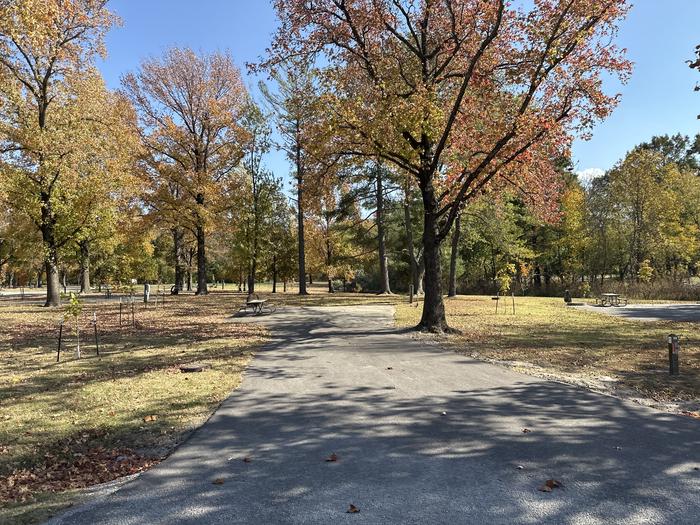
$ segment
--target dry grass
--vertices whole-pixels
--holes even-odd
[[[193,428],[201,424],[227,395],[240,384],[242,372],[251,358],[253,347],[266,336],[257,325],[235,323],[231,318],[238,300],[226,295],[211,295],[207,297],[182,296],[175,298],[167,297],[164,307],[143,309],[143,303],[137,303],[135,311],[136,327],[130,326],[125,308],[123,325],[119,326],[118,301],[86,304],[80,320],[83,358],[75,359],[76,334],[66,324],[61,361],[56,363],[57,327],[63,311],[42,308],[35,304],[0,303],[0,502],[4,507],[0,512],[0,522],[24,523],[41,519],[59,502],[66,503],[66,495],[51,498],[46,493],[78,488],[105,481],[146,468],[163,457]],[[101,356],[96,356],[91,320],[93,312],[97,313]],[[207,366],[203,373],[181,374],[178,366],[193,362]]]
[[[486,359],[531,364],[564,379],[587,379],[612,378],[611,384],[618,390],[631,390],[641,396],[661,402],[697,402],[700,398],[700,340],[695,323],[687,323],[631,321],[573,307],[566,307],[560,298],[516,298],[516,315],[494,314],[494,303],[489,296],[460,296],[445,301],[449,325],[463,331],[461,335],[447,337],[445,342],[457,351]],[[670,332],[681,336],[681,377],[670,377],[668,373],[668,354],[665,339]],[[419,321],[420,309],[401,303],[397,309],[397,324],[410,327]]]

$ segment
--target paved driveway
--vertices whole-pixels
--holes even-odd
[[[558,383],[544,381],[469,359],[392,329],[390,307],[364,306],[351,308],[305,308],[267,318],[277,337],[254,359],[241,387],[195,435],[166,461],[110,495],[51,522],[55,524],[230,524],[235,523],[350,524],[515,524],[700,523],[700,421],[662,413]],[[563,482],[564,487],[545,494],[536,489],[551,477]],[[345,513],[351,503],[361,510],[357,514]],[[338,462],[323,461],[334,452]]]
[[[586,306],[586,308],[599,312],[632,320],[649,321],[697,322],[700,322],[700,304],[669,304],[663,305],[653,304],[631,305],[624,307],[604,307]]]

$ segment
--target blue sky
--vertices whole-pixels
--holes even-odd
[[[572,149],[576,170],[591,175],[610,168],[633,146],[657,134],[681,132],[690,136],[700,132],[700,123],[695,116],[700,113],[700,94],[692,91],[696,81],[700,81],[700,74],[688,68],[684,61],[693,57],[694,46],[700,42],[700,30],[697,25],[700,15],[700,0],[638,0],[621,29],[619,44],[628,49],[629,57],[636,63],[633,77],[626,86],[610,86],[622,91],[622,103],[608,120],[596,127],[590,142],[576,141]],[[189,46],[196,50],[229,50],[243,71],[246,62],[254,61],[265,52],[275,25],[275,15],[267,0],[122,0],[112,0],[109,5],[123,20],[123,26],[112,30],[107,39],[109,58],[99,65],[110,87],[118,88],[120,75],[137,68],[142,58],[159,54],[172,45]],[[266,163],[277,175],[286,177],[289,168],[282,153],[272,153]],[[248,78],[248,86],[255,92],[256,80]]]

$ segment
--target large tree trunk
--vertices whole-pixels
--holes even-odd
[[[183,256],[182,252],[183,248],[183,240],[184,234],[181,228],[173,228],[172,230],[174,247],[173,251],[174,259],[175,283],[174,294],[177,294],[184,289],[184,284],[185,272],[182,264],[183,260]]]
[[[79,243],[80,249],[80,293],[88,293],[91,291],[90,270],[90,258],[89,241],[84,240]]]
[[[300,179],[298,180],[297,189],[297,193],[298,205],[297,210],[298,232],[298,267],[299,295],[307,295],[306,280],[305,257],[304,219],[304,215],[302,201],[303,192]]]
[[[205,241],[206,241],[204,223],[202,218],[198,213],[197,217],[198,221],[196,228],[197,254],[197,286],[196,295],[204,295],[208,294],[207,274],[206,248]],[[197,205],[203,209],[205,206],[205,197],[203,193],[198,193],[196,196]]]
[[[449,284],[448,297],[455,297],[457,294],[457,260],[461,228],[461,217],[459,214],[454,221],[454,228],[451,245],[450,267]]]
[[[413,284],[415,294],[418,290],[418,266],[415,254],[415,252],[411,220],[408,199],[404,204],[404,218],[406,241],[409,259],[411,284]]]
[[[52,212],[51,206],[50,197],[47,193],[41,192],[42,207],[41,212],[41,230],[44,249],[44,264],[46,272],[47,291],[45,307],[53,307],[60,306],[60,298],[58,262],[58,248],[55,236],[55,226],[56,220]]]
[[[437,333],[441,333],[449,329],[446,320],[445,309],[442,295],[440,242],[438,218],[439,204],[436,198],[432,183],[428,182],[423,185],[421,189],[424,207],[423,256],[425,267],[425,293],[421,320],[417,328],[421,330]]]
[[[297,190],[297,210],[298,232],[298,267],[299,295],[307,295],[306,281],[305,254],[304,221],[303,192],[303,176],[301,155],[300,132],[300,125],[298,121],[296,123],[296,134],[297,138],[296,151],[296,168]]]
[[[248,289],[250,294],[255,293],[255,282],[256,278],[255,277],[257,269],[257,262],[256,257],[254,254],[251,263],[250,271],[248,279]]]
[[[60,283],[57,259],[54,253],[53,255],[48,255],[45,259],[45,264],[47,279],[47,296],[45,306],[50,307],[60,306]]]
[[[414,289],[415,289],[417,295],[424,295],[424,284],[425,268],[424,259],[421,255],[418,265],[415,285]]]
[[[273,255],[272,266],[272,293],[276,293],[277,279],[277,262],[276,255]]]
[[[378,233],[379,257],[380,279],[380,294],[391,294],[390,284],[389,280],[388,263],[386,253],[384,214],[382,167],[377,165],[376,192],[376,204],[377,208],[376,213],[377,229]]]
[[[208,294],[207,277],[206,250],[205,252],[205,237],[204,226],[198,225],[196,230],[197,244],[197,286],[196,295],[204,295]]]
[[[249,293],[252,294],[255,292],[255,284],[257,269],[258,250],[259,230],[259,198],[260,198],[255,176],[253,174],[253,210],[252,247],[249,277],[248,281]]]

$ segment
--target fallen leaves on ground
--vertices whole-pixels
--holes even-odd
[[[46,492],[55,492],[86,487],[106,482],[147,469],[159,461],[155,459],[144,457],[129,449],[108,449],[97,447],[82,453],[73,453],[71,459],[63,458],[47,453],[45,464],[29,469],[16,469],[8,476],[0,478],[0,501],[8,501],[21,502],[30,499],[33,493]]]
[[[353,504],[350,504],[348,510],[345,512],[350,513],[359,513],[360,511],[360,509]]]
[[[543,485],[538,488],[539,491],[544,492],[551,492],[553,489],[558,488],[562,488],[563,484],[559,481],[554,479],[548,479]]]
[[[700,412],[694,411],[682,411],[681,414],[685,416],[693,418],[700,419]]]
[[[338,456],[334,453],[330,454],[325,460],[327,462],[337,462],[338,460]]]
[[[80,328],[92,336],[92,315],[97,313],[101,357],[95,355],[94,346],[87,344],[82,360],[73,359],[75,332],[64,327],[62,360],[56,364],[58,323],[63,311],[9,301],[0,304],[0,415],[0,505],[7,501],[32,502],[39,506],[50,505],[50,493],[82,488],[143,470],[160,459],[141,456],[148,450],[160,455],[168,452],[194,426],[200,425],[225,396],[238,386],[243,368],[249,360],[253,346],[266,336],[266,330],[252,324],[231,323],[230,316],[232,295],[197,298],[184,296],[165,301],[167,306],[135,312],[140,329],[119,322],[119,305],[116,301],[90,302],[80,320]],[[180,377],[179,365],[191,363],[196,354],[198,364],[207,364],[206,376]]]

